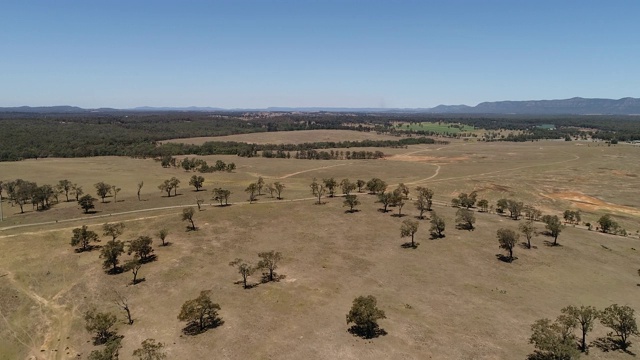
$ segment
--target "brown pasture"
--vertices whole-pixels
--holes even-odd
[[[379,160],[325,161],[207,156],[206,161],[234,161],[238,167],[234,173],[204,174],[206,191],[196,192],[186,184],[192,174],[179,169],[164,169],[154,160],[110,157],[77,159],[43,159],[0,164],[1,180],[19,178],[50,184],[67,177],[94,195],[93,183],[100,181],[116,184],[123,189],[116,202],[96,203],[97,214],[84,215],[74,202],[61,202],[48,211],[20,213],[6,202],[2,203],[5,217],[0,227],[0,359],[84,359],[95,347],[83,326],[82,313],[91,306],[119,314],[118,333],[123,335],[121,358],[128,359],[143,339],[153,338],[164,343],[170,359],[303,359],[522,359],[534,349],[528,342],[531,324],[538,318],[557,316],[563,306],[626,304],[640,311],[637,282],[639,210],[638,188],[640,168],[640,147],[584,142],[540,141],[522,144],[458,142],[447,145],[423,145],[400,149],[382,149],[390,156]],[[558,248],[545,245],[550,239],[543,234],[533,239],[534,249],[515,248],[516,261],[509,264],[498,260],[497,228],[517,228],[518,222],[496,214],[478,213],[475,231],[455,229],[455,209],[445,205],[458,193],[474,191],[492,203],[503,196],[518,199],[556,215],[567,209],[582,209],[584,221],[595,222],[602,213],[609,213],[634,236],[621,237],[569,226],[560,234]],[[436,190],[434,211],[446,219],[446,238],[430,240],[428,220],[420,220],[416,249],[403,248],[399,230],[401,221],[418,213],[410,202],[403,209],[403,219],[381,211],[373,195],[357,194],[362,202],[359,213],[346,214],[340,197],[324,199],[325,205],[315,205],[308,186],[312,178],[367,179],[376,176],[392,185],[427,186]],[[106,275],[100,266],[99,252],[75,253],[69,243],[72,229],[85,224],[98,233],[103,222],[125,222],[124,241],[143,235],[154,235],[157,260],[143,266],[140,274],[146,281],[130,286],[131,274]],[[196,336],[183,335],[177,317],[181,304],[207,289],[212,291],[212,299],[220,305],[223,325]],[[374,295],[388,317],[379,324],[389,334],[369,341],[349,335],[345,317],[356,295]],[[227,263],[237,257],[256,263],[258,251],[280,250],[285,258],[277,272],[285,277],[278,282],[261,284],[247,291],[235,283],[242,278]],[[255,204],[248,204],[244,188],[259,176],[286,184],[283,201],[262,194]],[[199,231],[189,232],[179,218],[182,206],[194,206],[196,196],[207,200],[194,219]],[[135,323],[125,325],[123,315],[112,303],[113,289],[129,297]],[[210,189],[220,186],[232,189],[231,206],[220,208],[210,198]],[[182,181],[177,197],[165,198],[156,185],[174,175]],[[627,359],[631,355],[592,349],[589,359]],[[170,228],[170,246],[161,247],[154,234],[162,227]],[[138,181],[144,181],[143,201],[138,201],[135,192]],[[598,324],[590,341],[608,332]],[[259,273],[249,279],[258,284]]]

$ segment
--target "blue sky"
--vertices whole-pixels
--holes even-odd
[[[640,97],[640,1],[502,0],[402,1],[350,0],[265,0],[191,1],[101,0],[56,1],[3,0],[0,4],[0,106],[74,105],[84,107],[185,106],[252,107],[287,106],[406,107],[430,107],[440,104],[476,104],[483,101],[566,98],[575,96],[617,98],[629,96]]]

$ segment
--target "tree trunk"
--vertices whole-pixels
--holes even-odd
[[[581,344],[582,352],[586,352],[587,351],[586,340],[586,333],[583,329],[582,338],[582,342]]]
[[[557,244],[557,239],[558,235],[555,235],[554,237],[554,241],[553,245],[556,246]]]
[[[269,270],[270,272],[270,281],[273,281],[273,269],[270,268]]]
[[[189,219],[192,225],[192,230],[194,230],[195,232],[196,228],[195,225],[192,219]]]
[[[414,242],[414,234],[412,234],[411,243],[412,247],[415,247]]]
[[[530,238],[527,238],[528,245],[528,249],[532,249],[531,248]]]
[[[129,325],[131,325],[133,324],[133,320],[131,316],[130,310],[127,304],[124,308],[127,314],[128,321]]]
[[[513,258],[513,250],[511,249],[509,249],[509,262],[512,262]]]

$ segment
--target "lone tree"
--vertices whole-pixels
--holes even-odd
[[[256,183],[258,194],[258,195],[262,195],[262,193],[261,192],[265,184],[263,177],[260,176],[257,181]]]
[[[508,209],[510,213],[510,217],[515,220],[518,220],[524,208],[524,203],[509,199],[508,201],[507,199],[507,209]]]
[[[224,189],[220,188],[215,188],[213,191],[213,200],[218,201],[220,205],[221,206],[225,205],[224,206],[228,205],[228,200],[231,194],[231,191],[229,190]]]
[[[169,180],[169,184],[174,191],[174,196],[177,196],[177,188],[179,187],[180,181],[180,180],[175,177],[173,177]]]
[[[485,212],[487,212],[489,207],[489,203],[488,200],[484,199],[482,199],[477,202],[477,205],[480,209],[480,211]]]
[[[273,184],[271,183],[269,183],[265,185],[266,188],[269,193],[271,198],[275,197],[274,196],[275,188]]]
[[[359,205],[360,205],[360,201],[357,199],[357,195],[347,194],[349,195],[345,195],[345,199],[343,203],[343,206],[347,206],[351,209],[348,211],[352,213],[355,212],[354,208]]]
[[[90,249],[89,242],[99,242],[98,235],[94,231],[88,230],[88,226],[84,225],[80,228],[76,228],[72,230],[73,234],[71,241],[71,246],[75,246],[80,245],[79,251],[86,251]]]
[[[282,255],[280,252],[276,252],[272,250],[273,251],[257,253],[261,260],[257,263],[257,268],[264,269],[269,271],[269,281],[274,281],[274,277],[275,271],[278,267],[278,263],[282,260]]]
[[[615,304],[613,304],[602,311],[600,315],[600,322],[605,326],[613,330],[609,335],[611,337],[615,336],[619,339],[612,339],[624,352],[631,344],[628,337],[640,335],[637,325],[634,313],[634,309],[628,306],[622,306]]]
[[[382,203],[383,207],[382,211],[385,213],[388,211],[388,206],[392,204],[395,198],[394,194],[390,192],[386,192],[388,193],[381,193],[377,195],[378,197],[379,202]]]
[[[194,187],[196,190],[196,192],[201,190],[200,189],[203,187],[204,180],[205,181],[204,177],[198,175],[194,175],[190,178],[189,185],[194,186]]]
[[[107,223],[103,224],[102,229],[103,227],[103,235],[106,236],[110,236],[112,237],[112,241],[115,241],[119,236],[123,234],[125,226],[125,224],[121,222],[119,223]]]
[[[598,223],[599,223],[601,232],[606,233],[612,232],[616,230],[619,226],[617,222],[613,220],[609,214],[605,214],[599,218]]]
[[[129,305],[128,298],[116,291],[114,291],[114,304],[123,310],[126,314],[129,326],[130,325],[132,325],[134,321],[132,317],[131,312]]]
[[[72,186],[72,192],[74,195],[76,199],[76,201],[79,201],[81,196],[84,194],[82,187],[74,183]]]
[[[162,242],[162,246],[164,246],[168,245],[168,242],[165,242],[167,235],[168,237],[169,231],[169,230],[165,228],[161,229],[157,234],[157,235],[160,239]]]
[[[404,197],[401,189],[395,189],[392,194],[391,205],[397,207],[398,209],[398,217],[402,217],[402,213],[401,211],[403,207],[405,204],[405,199]]]
[[[531,240],[536,233],[536,229],[534,225],[533,221],[529,220],[529,221],[519,224],[519,231],[524,235],[527,240],[527,248],[531,250]]]
[[[559,319],[552,323],[550,319],[539,319],[531,326],[532,334],[529,340],[535,346],[536,350],[534,354],[529,356],[528,359],[546,359],[569,360],[579,358],[579,353],[575,345],[575,337],[572,332],[573,328],[572,324]]]
[[[358,192],[362,192],[362,189],[365,187],[366,183],[364,180],[358,179],[356,182],[356,187],[357,185]]]
[[[218,316],[218,311],[221,309],[219,305],[211,300],[210,295],[211,291],[201,291],[200,295],[197,298],[187,301],[182,305],[181,310],[178,316],[178,320],[188,322],[187,327],[183,330],[187,333],[199,333],[210,327],[215,327],[221,324],[221,320]],[[195,327],[195,331],[191,330],[192,327]]]
[[[243,288],[247,289],[248,287],[247,283],[248,277],[254,273],[256,269],[255,267],[248,263],[245,263],[242,259],[238,258],[236,258],[236,259],[230,262],[228,266],[237,267],[238,271],[241,275],[243,279]]]
[[[162,360],[168,358],[164,350],[164,344],[153,339],[146,339],[141,343],[141,347],[133,351],[133,356],[140,360]]]
[[[145,182],[141,181],[137,184],[137,197],[140,202],[141,200],[141,190]]]
[[[104,203],[104,198],[111,193],[112,186],[107,184],[103,182],[100,182],[93,185],[96,189],[97,194],[101,199],[102,203]]]
[[[72,189],[72,184],[70,180],[64,179],[65,180],[60,180],[58,184],[56,186],[57,190],[65,194],[66,200],[68,203],[69,201],[69,193]]]
[[[558,216],[556,215],[550,216],[552,215],[546,215],[542,217],[542,222],[546,223],[546,228],[549,232],[549,235],[554,237],[553,246],[557,246],[557,239],[559,235],[563,228],[563,226]]]
[[[125,271],[131,271],[133,276],[132,283],[132,285],[135,285],[140,282],[143,281],[142,279],[138,280],[138,273],[142,266],[140,259],[136,258],[133,259],[128,261],[124,264],[123,269]]]
[[[100,350],[92,350],[87,359],[90,360],[117,360],[119,357],[119,351],[122,347],[121,343],[122,337],[111,337],[105,344],[104,348]]]
[[[251,183],[245,190],[246,193],[249,194],[249,199],[250,203],[251,203],[256,200],[256,198],[258,190],[259,187],[258,187],[257,183]]]
[[[100,257],[104,259],[103,264],[103,268],[107,269],[109,273],[113,274],[118,272],[119,257],[124,253],[124,242],[117,240],[113,240],[108,242],[102,247]]]
[[[349,182],[351,181],[347,178],[344,178],[340,183],[341,188],[344,195],[348,195],[353,191],[356,189],[357,185],[355,183]]]
[[[456,220],[459,224],[460,228],[470,230],[474,230],[474,224],[476,220],[474,212],[465,208],[459,208],[456,213]]]
[[[346,317],[347,325],[353,323],[354,323],[350,330],[353,334],[369,339],[375,337],[384,332],[379,329],[378,320],[386,318],[385,312],[377,308],[377,301],[375,297],[371,295],[367,296],[360,296],[354,299],[352,307]]]
[[[326,190],[325,186],[323,184],[319,183],[318,182],[316,178],[313,178],[313,180],[310,186],[312,193],[317,199],[317,200],[316,204],[320,205],[322,203],[321,199],[324,194]]]
[[[153,241],[151,237],[142,235],[131,241],[129,247],[128,251],[128,255],[134,254],[135,257],[140,259],[141,262],[144,263],[154,258],[152,244]]]
[[[369,192],[373,194],[377,194],[382,193],[386,190],[387,186],[386,182],[378,178],[372,178],[371,180],[366,183],[366,187]]]
[[[116,314],[96,312],[96,309],[89,309],[84,315],[85,325],[85,329],[94,334],[95,344],[105,344],[113,335],[112,328],[115,324],[117,320]]]
[[[578,324],[582,333],[581,339],[581,343],[580,347],[582,352],[587,352],[588,348],[586,340],[587,333],[591,331],[593,327],[595,321],[599,316],[599,311],[595,307],[591,306],[580,306],[580,308],[573,306],[568,306],[560,310],[564,315],[572,319]]]
[[[403,222],[400,229],[401,234],[401,238],[407,237],[411,237],[411,247],[416,249],[416,245],[414,241],[414,237],[418,230],[419,225],[418,222],[408,219],[407,219],[403,221]]]
[[[117,195],[121,190],[121,188],[114,186],[112,186],[112,190],[114,198],[114,203],[117,203]]]
[[[327,189],[329,193],[329,197],[334,197],[336,188],[338,186],[338,182],[332,177],[332,178],[323,179],[323,183],[325,188]]]
[[[274,182],[273,184],[276,192],[277,194],[277,199],[280,200],[282,199],[282,192],[286,186],[283,184],[279,182]]]
[[[437,237],[440,238],[444,237],[445,223],[444,219],[436,214],[437,213],[433,212],[432,217],[430,223],[431,224],[430,231],[433,237]]]
[[[96,199],[91,196],[91,195],[87,194],[79,198],[78,201],[79,206],[83,209],[85,214],[88,214],[89,210],[94,209],[95,207],[94,203]]]
[[[188,221],[192,224],[190,228],[192,231],[196,231],[196,227],[194,221],[193,222],[193,217],[195,213],[195,209],[192,207],[187,207],[189,208],[184,208],[181,215],[181,220],[184,221]]]
[[[499,247],[503,249],[508,251],[509,254],[507,258],[508,263],[513,261],[513,250],[518,241],[519,235],[514,230],[502,228],[497,231],[497,236],[499,243]]]
[[[162,191],[167,193],[167,197],[171,197],[171,192],[173,188],[170,179],[166,179],[168,180],[164,180],[164,182],[159,185],[158,188],[159,189]]]
[[[424,215],[423,215],[425,211],[431,211],[432,203],[432,198],[434,193],[432,189],[427,188],[423,187],[416,187],[416,191],[418,194],[417,200],[414,203],[416,207],[420,212],[419,218],[424,220]]]

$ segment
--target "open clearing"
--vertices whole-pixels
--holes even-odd
[[[462,124],[440,123],[427,122],[409,123],[403,122],[399,122],[394,124],[398,130],[402,130],[421,131],[425,131],[443,134],[447,133],[452,134],[456,134],[462,132],[468,133],[469,132],[474,132],[475,128],[472,126]]]
[[[398,140],[398,137],[389,135],[377,134],[374,132],[367,132],[347,130],[302,130],[300,131],[266,132],[260,133],[241,134],[225,136],[209,137],[199,137],[167,140],[163,142],[174,143],[181,143],[199,145],[209,141],[229,141],[259,144],[298,144],[314,142],[362,141],[363,140]]]
[[[0,164],[1,181],[17,178],[52,184],[66,177],[94,195],[93,184],[101,180],[122,187],[118,202],[96,203],[97,214],[85,216],[74,202],[61,202],[48,211],[17,214],[17,208],[3,203],[5,219],[0,225],[0,359],[83,359],[95,348],[83,326],[82,313],[91,306],[119,314],[118,333],[124,336],[121,358],[127,359],[144,338],[153,338],[166,344],[169,359],[207,359],[213,354],[222,359],[523,359],[534,349],[528,342],[532,322],[543,317],[555,318],[564,305],[592,305],[602,308],[613,303],[628,305],[640,312],[638,264],[640,212],[638,147],[555,141],[526,143],[463,143],[411,146],[406,149],[385,149],[386,159],[330,161],[203,156],[210,164],[217,159],[237,163],[236,172],[204,174],[206,192],[194,192],[187,184],[192,174],[179,169],[165,169],[152,160],[106,157],[75,159],[44,159]],[[534,249],[515,248],[516,261],[508,265],[496,259],[500,251],[494,234],[499,227],[516,229],[519,222],[494,214],[477,214],[476,231],[455,230],[455,209],[445,206],[457,193],[474,191],[492,203],[503,197],[518,199],[556,215],[567,209],[581,209],[583,221],[593,222],[607,211],[634,237],[610,236],[570,225],[559,236],[560,247],[545,246],[546,236],[534,237]],[[326,205],[315,205],[308,187],[312,178],[363,179],[379,177],[391,184],[424,185],[435,189],[435,211],[447,221],[446,238],[429,240],[427,220],[420,221],[417,249],[402,249],[399,228],[403,218],[381,213],[373,195],[359,194],[362,204],[358,213],[345,214],[341,198],[326,199]],[[160,248],[155,238],[157,261],[144,265],[139,274],[147,280],[135,286],[127,286],[132,274],[106,275],[102,269],[98,251],[75,253],[69,243],[72,228],[85,224],[100,234],[101,223],[123,221],[127,225],[122,240],[154,234],[162,227],[170,228],[170,246]],[[379,322],[388,335],[366,341],[348,334],[345,317],[356,295],[375,295],[388,318]],[[241,277],[227,264],[237,256],[255,263],[258,251],[278,250],[285,256],[278,273],[285,276],[280,282],[261,284],[247,291],[235,283]],[[198,336],[182,335],[183,324],[176,320],[181,304],[209,288],[225,323]],[[263,194],[255,204],[248,204],[244,188],[261,175],[267,182],[282,181],[286,186],[281,202]],[[179,218],[182,206],[194,205],[196,197],[206,199],[206,206],[194,216],[198,231],[188,233]],[[111,302],[114,289],[128,296],[135,322],[131,327],[123,323],[124,316]],[[210,189],[221,186],[232,190],[231,206],[222,208],[212,205]],[[173,176],[180,178],[179,196],[165,198],[156,185]],[[594,347],[588,359],[628,359],[632,356],[617,352],[604,353]],[[143,180],[142,201],[135,199],[136,183]],[[607,332],[599,323],[589,341]],[[402,212],[415,217],[416,209],[408,202]],[[632,339],[635,353],[640,340]],[[249,281],[258,282],[257,273]]]

